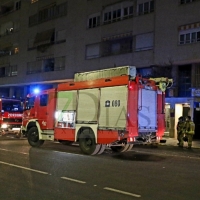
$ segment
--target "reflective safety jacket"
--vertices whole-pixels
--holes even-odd
[[[179,121],[177,125],[177,129],[178,133],[186,132],[185,131],[185,122],[181,121]]]
[[[186,124],[186,134],[192,134],[193,135],[195,131],[195,125],[193,121],[187,121]]]

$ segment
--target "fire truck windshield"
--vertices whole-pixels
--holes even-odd
[[[2,112],[22,112],[22,106],[20,101],[5,100],[2,100]]]

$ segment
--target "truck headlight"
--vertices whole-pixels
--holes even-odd
[[[7,124],[3,124],[2,123],[1,128],[8,128],[8,125]]]

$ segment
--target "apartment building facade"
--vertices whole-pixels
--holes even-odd
[[[175,125],[179,116],[184,115],[191,115],[196,122],[197,129],[200,116],[200,57],[198,53],[200,46],[200,14],[199,12],[200,0],[195,0],[80,0],[0,0],[0,96],[6,96],[19,98],[23,98],[36,87],[43,89],[55,87],[60,82],[68,81],[72,79],[75,72],[95,70],[118,66],[131,65],[137,67],[139,73],[145,76],[151,77],[160,76],[171,76],[174,80],[174,85],[167,92],[166,103],[166,124],[167,130],[172,137],[176,137]]]

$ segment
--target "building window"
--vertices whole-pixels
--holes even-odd
[[[100,13],[99,13],[89,16],[88,21],[88,28],[93,28],[99,26],[100,26]]]
[[[57,31],[56,34],[56,43],[61,43],[66,41],[66,30],[59,30],[61,31]]]
[[[45,58],[41,60],[39,60],[32,62],[27,63],[27,74],[31,74],[36,73],[46,72],[55,71],[55,59],[53,58]]]
[[[43,60],[43,64],[42,62],[43,66],[43,71],[45,72],[54,71],[54,58],[51,58]]]
[[[42,72],[42,61],[40,60],[41,61],[36,61],[27,63],[27,74],[39,73]]]
[[[5,77],[6,75],[6,67],[0,67],[0,77]]]
[[[149,13],[154,12],[154,1],[146,1],[148,2],[140,3],[138,5],[138,15],[148,14]]]
[[[20,10],[21,6],[21,1],[17,1],[16,3],[15,1],[15,10]]]
[[[133,38],[130,33],[130,36],[126,37],[123,37],[116,39],[116,37],[112,37],[108,39],[105,38],[106,41],[102,42],[101,45],[101,51],[102,56],[107,56],[126,53],[132,52],[133,46]]]
[[[128,6],[130,7],[125,7],[123,10],[123,18],[127,18],[131,16],[133,16],[133,6]]]
[[[11,74],[10,72],[11,76],[16,76],[18,73],[18,69],[16,64],[15,66],[11,66]]]
[[[120,3],[110,6],[106,7],[103,11],[103,24],[106,24],[118,21],[124,19],[126,19],[133,16],[133,2],[129,1],[125,1],[121,3]]]
[[[12,55],[12,47],[11,46],[7,46],[7,47],[0,48],[0,57],[3,56],[8,56]]]
[[[49,6],[49,7],[46,8],[41,10],[36,14],[29,17],[29,26],[37,25],[37,24],[45,22],[56,18],[61,17],[67,14],[67,2],[63,3],[59,5],[54,4]]]
[[[191,65],[185,65],[183,66],[179,66],[178,71],[178,78],[179,76],[178,83],[178,96],[181,97],[190,97],[191,95]]]
[[[179,44],[188,44],[193,43],[200,42],[200,23],[195,23],[197,24],[185,25],[187,26],[182,26],[178,29],[180,29],[179,34]]]
[[[17,65],[13,65],[15,66],[10,66],[6,67],[6,70],[5,75],[8,76],[17,76],[18,70],[17,69]]]
[[[100,44],[98,43],[94,44],[91,44],[86,46],[86,59],[89,59],[96,58],[100,57]]]
[[[136,43],[135,50],[138,51],[148,50],[153,49],[154,34],[152,33],[146,33],[144,34],[136,35]]]
[[[13,76],[17,76],[17,65],[13,65],[15,66],[8,66],[0,67],[0,77],[6,77]]]
[[[194,0],[180,0],[180,4],[185,4],[188,3],[196,1]]]
[[[34,46],[40,47],[44,47],[49,45],[53,43],[54,43],[55,39],[55,31],[54,29],[50,29],[45,31],[44,31],[36,34],[34,42]]]
[[[111,12],[108,12],[104,13],[104,24],[110,23],[112,18],[111,16],[112,16]]]
[[[120,20],[121,16],[121,9],[116,9],[118,10],[114,10],[112,14],[112,19],[113,21],[117,21]]]
[[[56,57],[55,60],[54,71],[60,71],[65,69],[65,56],[61,56],[63,57]]]

